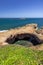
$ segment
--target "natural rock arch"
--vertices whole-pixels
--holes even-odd
[[[26,40],[32,42],[33,45],[37,45],[41,43],[41,42],[37,36],[33,34],[23,33],[25,34],[19,34],[12,36],[12,35],[8,38],[7,38],[6,42],[10,44],[13,44],[19,40]]]

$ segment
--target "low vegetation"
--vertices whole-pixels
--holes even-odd
[[[16,42],[16,44],[4,46],[0,46],[0,65],[43,65],[43,51],[33,50],[28,47],[23,45],[18,45]],[[20,44],[19,41],[18,43]],[[22,43],[22,42],[21,41],[21,43]]]

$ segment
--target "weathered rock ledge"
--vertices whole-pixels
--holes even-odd
[[[11,29],[6,32],[0,32],[0,45],[12,44],[19,40],[27,40],[32,42],[34,46],[35,45],[43,43],[43,28],[38,30],[38,28],[37,24],[27,24],[29,25],[25,25],[25,26],[14,29]]]

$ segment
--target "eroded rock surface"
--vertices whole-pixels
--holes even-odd
[[[33,43],[33,45],[37,45],[38,44],[43,43],[43,29],[38,30],[37,24],[28,24],[28,25],[14,29],[11,29],[6,32],[0,32],[0,46],[2,42],[2,45],[9,44],[12,44],[19,40],[27,40]],[[4,43],[5,43],[6,44],[4,44]]]

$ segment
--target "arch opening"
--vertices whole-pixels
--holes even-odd
[[[13,44],[19,40],[23,40],[27,41],[32,42],[33,45],[37,45],[41,43],[39,39],[36,35],[32,34],[24,33],[26,34],[19,34],[12,36],[12,35],[5,41],[9,43],[9,44]]]

